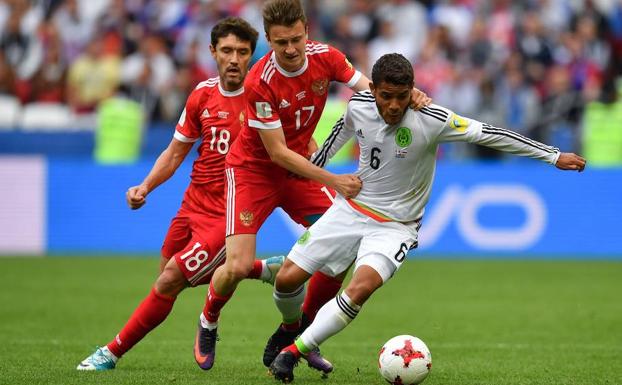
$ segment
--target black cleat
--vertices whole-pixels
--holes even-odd
[[[281,381],[284,383],[289,383],[293,381],[294,377],[294,372],[293,374],[294,367],[298,365],[298,360],[292,352],[288,351],[283,351],[278,354],[272,363],[269,368],[270,372],[276,379]]]
[[[215,358],[215,351],[216,343],[218,340],[217,329],[211,330],[202,327],[200,321],[195,338],[194,351],[195,359],[200,368],[204,370],[208,370],[212,368]]]
[[[265,347],[263,357],[263,363],[266,367],[270,367],[273,362],[282,349],[292,344],[298,335],[300,331],[298,329],[293,331],[289,331],[285,330],[279,324],[279,326],[269,339]]]

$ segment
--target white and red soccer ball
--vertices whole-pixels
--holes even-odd
[[[392,338],[384,344],[379,354],[379,370],[381,375],[390,383],[396,385],[409,385],[420,384],[428,375],[431,369],[432,363],[432,359],[430,351],[422,340],[416,337],[408,335],[401,335]]]

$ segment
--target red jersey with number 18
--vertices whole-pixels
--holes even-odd
[[[245,80],[245,122],[239,137],[227,157],[227,166],[260,167],[275,167],[263,145],[257,130],[283,128],[288,148],[306,157],[307,147],[324,108],[328,92],[328,87],[331,81],[338,81],[353,87],[362,75],[355,70],[343,53],[326,44],[312,41],[306,43],[306,59],[302,68],[295,72],[289,72],[280,67],[272,50],[253,66]]]
[[[226,91],[220,86],[218,76],[199,83],[195,89],[189,96],[176,128],[174,138],[183,142],[194,142],[203,139],[198,149],[199,156],[194,162],[191,176],[193,183],[205,185],[209,183],[209,190],[217,193],[224,197],[224,171],[225,157],[240,131],[242,125],[244,104],[244,88],[234,91]]]

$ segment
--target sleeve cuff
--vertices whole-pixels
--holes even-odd
[[[551,163],[552,165],[556,165],[557,161],[558,161],[561,154],[561,152],[560,151],[556,151],[551,158]]]
[[[256,120],[249,119],[247,124],[251,127],[259,129],[277,129],[282,127],[280,120],[278,120],[271,122],[263,122]]]
[[[192,143],[196,142],[199,138],[190,138],[184,135],[178,131],[176,130],[173,137],[177,140],[178,140],[185,143]]]
[[[351,88],[358,82],[362,75],[363,74],[359,71],[357,69],[351,79],[347,82],[347,86]]]

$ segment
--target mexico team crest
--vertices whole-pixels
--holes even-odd
[[[239,216],[240,220],[244,226],[248,227],[252,225],[254,218],[254,217],[253,213],[247,210],[243,210],[240,214]]]
[[[400,147],[405,148],[403,147],[408,147],[412,142],[412,134],[410,128],[406,127],[401,127],[397,129],[397,131],[395,137],[396,144]]]
[[[324,95],[327,91],[329,82],[328,79],[319,79],[312,82],[312,89],[315,94],[319,96]]]
[[[297,241],[298,244],[303,245],[309,240],[311,234],[307,229]]]

